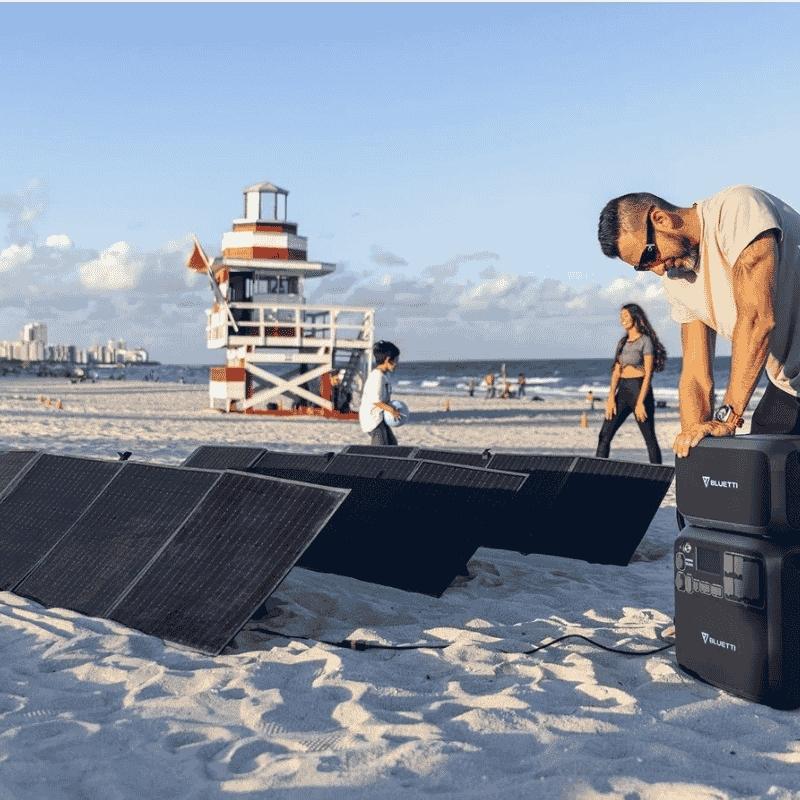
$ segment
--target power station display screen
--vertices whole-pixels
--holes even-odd
[[[696,553],[696,566],[699,571],[715,575],[720,575],[722,568],[722,553],[717,550],[712,550],[698,547]]]

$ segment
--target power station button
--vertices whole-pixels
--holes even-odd
[[[679,572],[675,576],[675,583],[676,589],[683,591],[685,587],[685,578],[684,574]]]
[[[685,565],[685,559],[682,553],[678,552],[675,556],[675,567],[679,570],[683,570]]]

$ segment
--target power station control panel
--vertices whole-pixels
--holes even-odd
[[[701,547],[690,541],[682,541],[675,554],[675,586],[677,590],[691,594],[698,594],[751,606],[764,607],[763,570],[762,561],[759,557],[705,546]]]

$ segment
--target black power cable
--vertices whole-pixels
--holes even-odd
[[[444,649],[454,644],[453,642],[394,645],[386,645],[375,642],[368,642],[363,640],[345,639],[337,642],[305,636],[291,635],[260,627],[251,629],[258,632],[281,637],[306,641],[311,641],[332,646],[359,651],[374,650],[390,650],[394,651],[432,649]],[[506,654],[530,655],[553,646],[568,639],[576,638],[608,652],[633,656],[648,656],[669,649],[674,646],[674,642],[666,642],[663,646],[645,651],[614,648],[579,634],[567,634],[525,651],[510,651],[504,650],[496,651]],[[658,635],[664,641],[661,630]]]

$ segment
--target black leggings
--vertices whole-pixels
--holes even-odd
[[[608,458],[612,439],[617,431],[627,418],[634,410],[641,389],[643,378],[622,378],[619,382],[616,395],[616,414],[611,420],[605,419],[599,435],[596,457]],[[644,399],[644,406],[647,413],[647,419],[643,422],[637,422],[646,444],[650,463],[661,464],[662,458],[654,427],[654,417],[655,405],[651,385]]]

